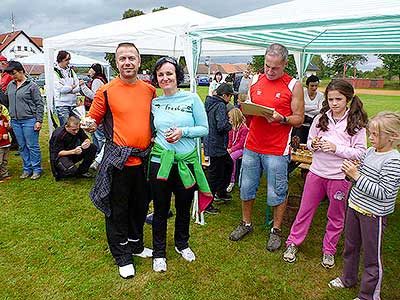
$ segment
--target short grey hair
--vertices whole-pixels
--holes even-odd
[[[275,56],[279,56],[282,57],[283,60],[286,61],[288,60],[288,55],[289,55],[288,51],[286,47],[278,43],[272,43],[266,50],[265,55]]]

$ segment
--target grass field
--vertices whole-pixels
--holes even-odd
[[[93,180],[86,179],[55,182],[51,176],[48,151],[48,133],[46,127],[41,134],[44,173],[40,181],[20,180],[21,160],[11,152],[9,167],[13,179],[0,184],[1,223],[0,236],[0,299],[272,299],[286,299],[290,300],[315,299],[335,300],[352,299],[357,296],[357,288],[341,291],[332,291],[326,286],[329,280],[340,274],[342,267],[343,238],[339,242],[336,267],[328,271],[320,266],[322,241],[326,219],[327,201],[323,202],[315,217],[307,239],[300,248],[298,260],[294,265],[282,262],[282,251],[271,253],[265,250],[267,231],[264,225],[265,212],[265,180],[260,187],[254,211],[254,233],[237,243],[228,241],[229,234],[242,218],[237,186],[234,190],[232,203],[220,206],[222,213],[216,216],[207,216],[205,227],[192,223],[190,244],[197,256],[197,261],[188,264],[173,250],[173,219],[169,221],[167,253],[168,271],[163,274],[153,273],[151,260],[135,259],[137,275],[132,280],[123,280],[118,275],[117,268],[107,246],[104,224],[104,216],[91,204],[88,194]],[[398,210],[388,218],[388,226],[384,236],[383,253],[385,272],[382,291],[382,299],[393,300],[400,298],[399,274],[400,240],[400,211]],[[400,97],[360,95],[370,116],[383,109],[400,110]],[[291,174],[289,183],[291,195],[300,195],[304,185],[297,171]],[[145,225],[145,245],[151,247],[151,228]],[[283,227],[284,239],[288,234],[290,227],[288,223]],[[199,93],[204,100],[206,88],[200,88]]]

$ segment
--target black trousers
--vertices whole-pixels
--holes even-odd
[[[222,197],[227,194],[226,189],[230,183],[232,173],[233,169],[233,162],[231,157],[228,151],[225,155],[216,157],[210,156],[210,164],[207,171],[208,182],[212,193]]]
[[[175,244],[179,251],[188,248],[190,217],[190,210],[196,186],[186,189],[183,184],[179,175],[177,165],[173,165],[167,181],[157,179],[157,174],[161,164],[152,162],[150,166],[150,181],[154,207],[154,211],[152,227],[153,233],[153,258],[166,258],[166,252],[167,219],[170,208],[172,192],[173,194],[174,192],[176,213],[174,238]],[[190,165],[189,167],[193,173],[193,169]]]
[[[130,167],[126,166],[121,170],[115,169],[113,172],[111,194],[111,216],[105,219],[107,237],[110,250],[118,266],[124,266],[133,263],[132,253],[138,253],[142,252],[144,248],[143,243],[143,228],[146,215],[148,208],[149,189],[142,165]]]
[[[78,155],[63,156],[57,159],[56,164],[57,171],[60,178],[65,177],[69,177],[79,175],[88,172],[89,168],[91,164],[94,161],[96,154],[97,147],[93,144],[90,144],[89,148],[85,149],[82,149],[82,153]],[[82,161],[82,163],[78,166],[74,165],[79,162]]]

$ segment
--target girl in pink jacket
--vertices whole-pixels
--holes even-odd
[[[233,108],[228,114],[230,123],[232,124],[232,128],[229,133],[229,137],[228,148],[227,150],[231,157],[233,161],[233,169],[231,178],[231,182],[227,188],[227,192],[231,192],[234,186],[235,181],[236,167],[236,162],[238,158],[242,157],[244,148],[245,141],[247,137],[249,130],[246,124],[246,120],[242,112],[237,108]]]
[[[336,247],[344,226],[346,203],[351,183],[345,179],[345,175],[341,170],[341,166],[344,160],[358,161],[366,150],[366,133],[367,115],[363,108],[361,100],[355,95],[352,85],[343,80],[334,80],[329,83],[325,92],[325,99],[322,105],[321,113],[314,120],[310,129],[307,145],[310,150],[314,151],[312,163],[306,179],[299,211],[291,228],[290,234],[286,242],[287,247],[282,258],[288,262],[295,262],[298,248],[305,238],[307,234],[315,212],[322,200],[327,196],[329,200],[329,205],[327,213],[327,222],[325,235],[323,241],[323,250],[322,265],[326,268],[332,268],[335,264],[334,256],[336,252]]]

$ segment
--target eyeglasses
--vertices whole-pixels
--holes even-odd
[[[168,62],[176,66],[178,64],[176,59],[171,57],[163,57],[161,58],[156,61],[156,65],[162,64],[166,62]]]

